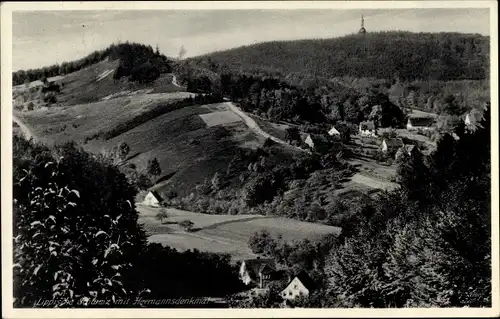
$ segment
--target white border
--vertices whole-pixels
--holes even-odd
[[[491,1],[295,1],[291,2],[279,1],[249,1],[227,2],[219,1],[189,2],[153,2],[149,1],[119,2],[57,2],[16,2],[2,3],[0,7],[1,19],[1,119],[2,189],[1,193],[2,247],[2,317],[9,318],[164,318],[196,317],[219,318],[308,317],[471,317],[496,317],[500,315],[499,306],[499,230],[494,225],[499,225],[498,191],[499,189],[498,176],[498,32],[497,1]],[[12,85],[11,79],[12,65],[12,11],[69,10],[185,10],[243,9],[382,9],[385,8],[490,8],[491,73],[492,143],[491,147],[492,189],[492,308],[404,309],[295,309],[291,310],[281,309],[176,309],[169,310],[147,309],[119,309],[103,310],[89,309],[85,310],[13,309],[12,304],[12,199]]]

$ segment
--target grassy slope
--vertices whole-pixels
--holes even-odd
[[[80,141],[86,137],[103,130],[111,129],[118,124],[126,121],[143,112],[148,110],[161,103],[166,103],[181,99],[191,95],[182,91],[177,93],[157,94],[152,94],[145,96],[138,96],[122,97],[93,103],[59,107],[44,108],[29,112],[16,113],[17,116],[31,128],[36,136],[42,137],[44,141],[50,143],[55,141],[62,142],[71,140]]]
[[[143,223],[151,241],[169,245],[180,250],[197,249],[204,251],[227,253],[231,254],[234,260],[256,257],[248,247],[248,240],[255,232],[265,229],[275,235],[281,234],[286,241],[301,240],[307,238],[311,240],[315,240],[332,233],[338,234],[340,229],[335,227],[298,221],[286,218],[257,215],[211,215],[195,213],[174,209],[166,209],[169,217],[164,225],[154,218],[159,209],[139,205],[138,209],[140,213],[140,222]],[[182,230],[176,223],[184,219],[192,220],[195,228],[202,228],[190,234]]]
[[[139,154],[129,161],[136,164],[139,169],[146,169],[148,160],[154,157],[158,158],[163,176],[174,175],[167,181],[159,184],[155,187],[161,194],[173,189],[180,196],[188,194],[194,189],[195,185],[213,177],[216,172],[224,174],[235,153],[235,147],[254,148],[263,145],[264,139],[250,131],[243,123],[239,122],[212,127],[208,127],[198,115],[220,110],[224,108],[223,104],[216,105],[188,107],[168,113],[135,128],[119,136],[108,141],[103,146],[109,148],[125,140],[130,146],[130,154]],[[234,187],[238,188],[238,183],[235,183]]]

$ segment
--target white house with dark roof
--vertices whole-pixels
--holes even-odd
[[[330,130],[328,132],[329,135],[332,136],[338,136],[342,135],[340,133],[335,126],[332,126]]]
[[[376,130],[375,125],[373,122],[367,121],[365,122],[361,122],[359,125],[359,135],[365,137],[375,137],[376,135]]]
[[[162,201],[162,200],[161,196],[155,191],[153,190],[148,192],[143,201],[143,204],[147,206],[155,207],[159,207]]]
[[[307,298],[311,294],[314,289],[315,285],[313,281],[309,275],[306,272],[302,271],[298,274],[297,274],[281,292],[281,297],[286,301],[292,301],[301,296]]]

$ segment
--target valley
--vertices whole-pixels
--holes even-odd
[[[140,298],[148,301],[198,298],[211,307],[259,308],[310,307],[348,307],[485,306],[487,299],[491,239],[489,234],[490,152],[490,98],[486,59],[489,37],[456,33],[367,32],[362,14],[360,32],[338,38],[267,42],[183,59],[184,45],[177,58],[164,56],[157,45],[118,42],[75,61],[13,73],[13,117],[14,271],[19,305],[31,307],[36,298],[101,299]]]

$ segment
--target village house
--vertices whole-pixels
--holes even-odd
[[[391,138],[393,139],[388,138],[384,138],[381,144],[381,145],[380,149],[382,153],[387,154],[387,153],[396,152],[399,148],[403,146],[404,144],[403,140],[399,138]]]
[[[304,271],[299,272],[290,282],[286,287],[286,288],[281,291],[281,297],[284,299],[285,303],[294,301],[299,296],[305,297],[309,297],[313,290],[315,286],[313,281],[309,275]]]
[[[330,144],[328,140],[325,136],[321,135],[309,134],[304,141],[304,143],[308,145],[311,149],[321,152],[327,150]]]
[[[143,204],[147,206],[155,207],[159,207],[162,201],[162,200],[161,196],[155,191],[153,190],[148,192],[143,201]]]
[[[408,119],[407,124],[406,126],[407,130],[416,130],[420,129],[425,130],[433,129],[435,121],[434,118],[430,117],[411,117],[409,118]]]
[[[395,155],[395,159],[398,161],[402,159],[405,156],[412,157],[416,155],[420,152],[417,146],[415,145],[409,144],[405,144],[398,149]]]
[[[245,285],[257,285],[261,289],[265,288],[268,282],[273,279],[273,273],[276,272],[276,265],[274,259],[268,258],[261,258],[259,257],[255,259],[251,259],[243,260],[240,265],[239,276],[242,281]]]
[[[483,117],[482,111],[475,109],[465,114],[464,122],[467,128],[468,129],[473,131],[480,127],[480,123]]]
[[[361,122],[359,125],[359,135],[363,136],[364,137],[375,137],[376,135],[376,130],[375,125],[373,122],[369,122],[368,121],[364,122]]]
[[[332,125],[332,127],[328,132],[329,135],[332,136],[340,136],[341,134],[334,125],[333,127]]]

